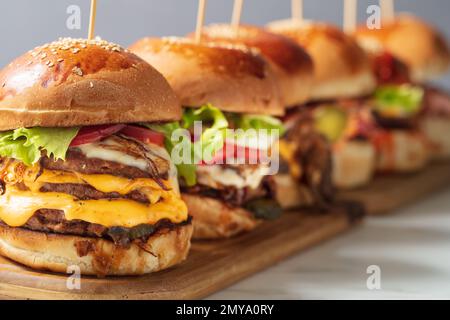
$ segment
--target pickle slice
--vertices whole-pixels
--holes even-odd
[[[316,130],[325,136],[329,141],[334,142],[338,140],[343,134],[347,125],[348,119],[347,115],[344,111],[337,107],[333,106],[324,106],[318,108],[315,112],[314,117]]]

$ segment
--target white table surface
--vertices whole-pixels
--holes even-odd
[[[211,299],[437,299],[450,298],[450,188],[387,216],[369,218],[364,224],[344,234],[306,251],[298,254],[274,266],[209,297]],[[368,290],[366,283],[369,276],[366,272],[369,265],[378,265],[381,270],[381,290]]]

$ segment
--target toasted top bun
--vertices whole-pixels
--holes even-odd
[[[203,28],[203,37],[211,41],[215,41],[226,42],[234,44],[242,44],[257,50],[271,63],[276,75],[278,79],[284,102],[287,106],[293,106],[303,103],[308,99],[312,85],[313,73],[313,66],[311,57],[307,54],[305,50],[292,40],[284,36],[269,32],[261,28],[247,25],[240,25],[236,34],[236,29],[228,24],[215,24]]]
[[[171,121],[181,118],[181,106],[174,92],[161,74],[139,57],[116,45],[102,40],[89,40],[64,38],[52,43],[35,48],[15,60],[0,72],[0,130],[39,126],[50,127],[61,127],[130,122]]]
[[[188,38],[143,38],[129,48],[158,69],[166,78],[180,99],[183,106],[190,107],[197,107],[209,103],[224,111],[240,113],[253,113],[275,115],[284,115],[284,110],[277,82],[272,70],[262,57],[243,46],[237,46],[208,42],[197,43],[193,40]]]
[[[450,62],[450,57],[449,48],[443,36],[438,31],[428,24],[417,18],[407,14],[401,14],[395,18],[392,22],[387,23],[383,23],[381,29],[369,29],[365,26],[359,27],[355,33],[355,37],[361,45],[369,51],[374,52],[387,51],[408,64],[411,70],[413,80],[421,82],[433,79],[445,72],[449,68]]]
[[[369,59],[362,48],[359,47],[355,40],[345,34],[336,27],[321,23],[300,22],[293,20],[274,21],[267,26],[270,30],[282,34],[291,38],[304,47],[313,59],[315,72],[314,77],[314,84],[312,90],[312,100],[322,100],[340,98],[347,98],[361,96],[371,93],[376,86],[376,82]]]

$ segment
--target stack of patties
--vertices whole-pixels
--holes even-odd
[[[272,116],[282,116],[284,112],[276,79],[268,64],[259,56],[244,48],[204,42],[198,43],[188,38],[145,38],[132,45],[131,50],[153,65],[166,77],[185,108],[180,127],[193,131],[195,121],[202,121],[203,131],[193,139],[194,150],[198,145],[211,151],[212,161],[194,162],[194,177],[180,179],[182,195],[193,217],[194,231],[194,238],[218,238],[232,236],[242,232],[252,230],[261,220],[277,218],[282,212],[276,199],[270,164],[257,161],[260,154],[270,151],[277,141],[260,139],[242,147],[237,140],[229,140],[225,129],[275,129],[277,133],[283,131],[282,123]],[[245,163],[235,164],[224,161],[240,152]],[[170,128],[166,127],[162,131],[170,132]]]
[[[66,273],[68,267],[78,266],[82,274],[107,275],[135,275],[158,271],[180,263],[188,254],[192,229],[186,206],[180,197],[177,180],[177,172],[163,144],[164,135],[146,128],[150,123],[174,121],[180,119],[182,111],[178,99],[163,76],[139,57],[116,45],[102,40],[61,39],[55,42],[38,47],[18,58],[0,72],[0,183],[0,254],[33,268]]]
[[[404,97],[409,91],[409,98],[403,103],[404,107],[420,126],[429,142],[430,152],[434,158],[450,157],[450,97],[446,91],[426,85],[426,81],[435,80],[449,69],[450,61],[449,48],[443,36],[434,28],[418,18],[410,15],[401,14],[392,21],[382,23],[382,28],[370,30],[362,25],[355,34],[356,38],[363,47],[375,57],[377,71],[381,76],[380,86],[386,87],[389,92],[389,99],[402,100],[402,91]],[[404,63],[410,70],[411,77],[398,76],[400,63]],[[422,103],[416,102],[423,97]],[[400,82],[401,85],[394,86]]]
[[[370,129],[372,125],[372,118],[370,112],[364,107],[363,99],[373,92],[376,82],[372,72],[370,61],[362,49],[357,45],[355,41],[336,28],[326,24],[285,20],[269,24],[270,30],[288,37],[304,48],[312,58],[314,65],[314,77],[310,100],[306,107],[312,110],[316,129],[328,138],[333,145],[333,183],[340,188],[351,188],[361,186],[369,182],[373,176],[376,160],[376,155],[374,147],[370,139]]]
[[[284,123],[286,131],[280,142],[281,170],[274,178],[277,198],[284,208],[290,208],[305,207],[323,210],[328,208],[333,201],[334,191],[331,179],[331,151],[329,143],[321,134],[316,131],[310,111],[302,105],[308,100],[313,81],[313,66],[312,59],[300,46],[290,39],[255,26],[241,25],[237,28],[226,24],[215,24],[203,28],[203,37],[207,40],[246,46],[261,53],[270,64],[275,72],[286,108],[290,109],[289,116],[282,119]]]

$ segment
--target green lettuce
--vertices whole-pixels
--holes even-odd
[[[226,137],[226,130],[229,124],[224,114],[217,108],[209,104],[208,104],[196,109],[186,109],[182,118],[182,127],[186,129],[192,129],[196,121],[201,121],[203,126],[207,125],[207,128],[203,130],[199,140],[194,142],[194,153],[195,159],[203,159],[210,162],[212,156],[218,151],[222,149],[224,145]]]
[[[225,136],[225,130],[228,126],[228,122],[222,112],[218,109],[210,105],[206,105],[196,109],[187,108],[184,111],[181,122],[174,122],[160,125],[150,124],[144,124],[149,128],[164,134],[165,138],[165,147],[171,156],[179,141],[173,140],[173,133],[178,129],[191,129],[196,121],[201,121],[203,125],[208,125],[208,129],[204,129],[198,142],[189,143],[189,163],[182,163],[176,164],[179,176],[183,178],[188,186],[192,186],[196,184],[196,167],[197,159],[202,159],[205,150],[212,149],[212,155],[223,147]]]
[[[259,130],[257,129],[275,130],[279,130],[279,136],[282,136],[286,131],[281,120],[277,118],[271,116],[265,115],[250,115],[244,114],[240,115],[236,114],[231,114],[230,117],[236,128],[240,128],[245,130],[252,129]]]
[[[424,93],[424,90],[420,87],[408,85],[386,85],[378,88],[374,94],[375,110],[386,116],[399,117],[406,117],[417,114],[421,110]]]
[[[229,123],[228,119],[233,123],[234,127],[244,129],[276,129],[280,130],[280,136],[285,131],[281,121],[275,118],[269,116],[249,115],[225,114],[217,108],[209,104],[196,108],[185,108],[181,122],[175,122],[157,125],[153,124],[144,124],[151,129],[163,133],[165,137],[165,146],[170,155],[178,145],[179,141],[173,141],[173,133],[178,129],[183,129],[192,130],[194,128],[195,122],[200,121],[202,124],[202,132],[200,137],[193,143],[189,142],[189,146],[190,160],[189,164],[184,163],[176,164],[179,176],[183,177],[188,186],[192,186],[196,184],[196,168],[195,164],[201,160],[210,161],[212,156],[223,148],[227,138],[231,138],[228,131]]]
[[[176,148],[178,141],[172,140],[172,135],[174,131],[181,128],[179,122],[173,122],[171,123],[163,124],[159,125],[151,124],[144,124],[149,128],[155,131],[159,132],[163,134],[165,138],[165,147],[169,154],[172,155],[172,151]],[[194,186],[196,183],[196,166],[192,163],[180,163],[176,164],[177,169],[179,177],[183,177],[187,186]],[[192,153],[193,149],[190,142],[189,143],[190,154],[189,156],[192,161]]]
[[[53,156],[54,159],[60,159],[64,160],[67,151],[71,142],[78,133],[79,128],[51,128],[36,127],[32,128],[21,128],[8,131],[0,132],[0,156],[13,158],[22,162],[27,165],[35,164],[41,158],[41,151],[46,151],[48,157]]]

